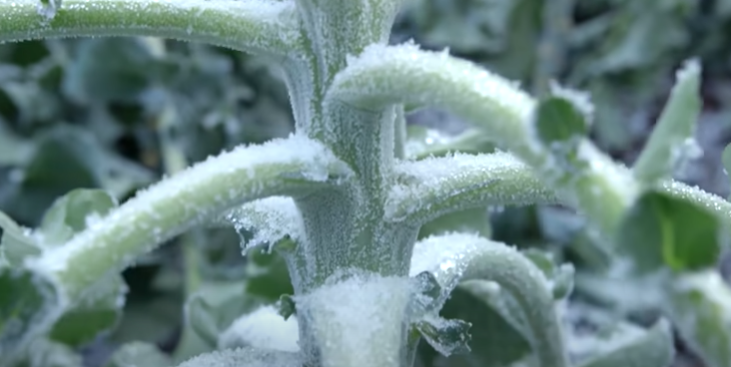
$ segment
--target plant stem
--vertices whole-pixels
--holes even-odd
[[[293,3],[268,0],[248,0],[244,1],[222,0],[208,2],[129,0],[64,0],[52,18],[48,19],[38,13],[39,0],[0,0],[0,41],[7,42],[37,39],[88,36],[150,36],[205,43],[240,50],[260,53],[286,55],[299,50],[299,31]]]
[[[52,279],[57,279],[72,299],[107,272],[120,270],[134,261],[137,256],[151,251],[161,243],[181,233],[204,220],[243,203],[270,196],[283,195],[307,195],[322,189],[332,188],[339,179],[350,176],[349,169],[320,144],[300,136],[293,136],[288,139],[278,139],[262,145],[238,148],[196,165],[137,194],[94,225],[74,237],[64,246],[49,250],[31,264],[40,272],[49,274]]]

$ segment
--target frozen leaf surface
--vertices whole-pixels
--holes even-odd
[[[219,336],[218,344],[220,349],[224,349],[242,347],[267,348],[291,352],[295,352],[299,351],[298,339],[299,335],[298,323],[296,318],[291,317],[286,320],[281,316],[276,308],[272,306],[263,306],[250,313],[240,317]]]

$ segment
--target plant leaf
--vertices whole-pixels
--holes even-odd
[[[63,310],[62,300],[54,284],[38,274],[24,268],[12,268],[5,266],[0,266],[0,315],[0,353],[5,361],[20,357],[15,354],[35,339],[45,333]]]
[[[169,357],[163,353],[155,346],[149,343],[135,342],[131,342],[121,346],[110,358],[105,367],[166,367],[174,365]]]
[[[650,329],[639,336],[623,342],[604,354],[590,359],[579,366],[584,367],[614,367],[618,366],[627,367],[667,367],[672,364],[675,353],[673,335],[671,326],[667,320],[661,319]]]
[[[0,212],[0,267],[5,261],[9,266],[18,267],[22,265],[24,259],[33,256],[37,256],[42,252],[41,247],[36,244],[34,240],[29,237],[24,233],[23,229],[4,213]]]
[[[127,287],[121,275],[117,274],[110,274],[86,291],[82,299],[64,314],[55,324],[49,335],[52,340],[76,347],[92,340],[103,332],[113,329],[120,321],[127,291]]]
[[[669,295],[668,302],[664,305],[682,337],[692,350],[698,354],[708,367],[731,367],[731,289],[721,276],[715,269],[698,273],[688,273],[677,276],[669,285]]]
[[[545,145],[550,146],[555,143],[567,143],[577,137],[581,137],[585,136],[588,130],[588,125],[583,115],[575,105],[570,101],[562,97],[553,96],[545,99],[538,105],[536,113],[535,125],[538,136]]]
[[[647,184],[651,184],[663,178],[672,178],[674,171],[689,158],[693,158],[693,148],[698,149],[693,137],[702,102],[700,96],[700,80],[701,68],[697,60],[691,60],[686,62],[682,69],[677,73],[677,81],[671,92],[670,99],[666,105],[645,147],[633,167],[634,176],[640,181]]]
[[[626,215],[621,224],[616,241],[619,252],[629,256],[633,263],[636,271],[643,273],[654,271],[666,266],[675,271],[692,271],[715,266],[719,258],[722,248],[721,224],[715,216],[703,208],[683,199],[654,191],[648,191],[641,196]]]
[[[95,189],[76,189],[57,199],[44,215],[41,222],[40,231],[43,235],[44,241],[44,245],[60,245],[67,241],[75,234],[87,228],[90,220],[99,220],[118,204],[116,199],[103,190]]]

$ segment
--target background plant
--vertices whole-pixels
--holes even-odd
[[[103,151],[116,151],[117,154],[122,153],[129,159],[140,161],[149,167],[156,168],[158,172],[166,170],[171,172],[177,170],[173,153],[170,153],[171,149],[161,149],[157,146],[163,146],[162,142],[169,141],[174,142],[173,147],[183,151],[189,161],[198,161],[206,155],[215,152],[222,147],[228,147],[239,142],[244,139],[229,131],[243,125],[235,123],[230,116],[237,116],[241,119],[242,110],[237,108],[237,103],[246,98],[246,91],[241,91],[240,88],[231,88],[226,80],[230,74],[225,67],[225,63],[233,59],[236,65],[241,65],[241,60],[250,65],[254,62],[235,53],[231,53],[225,52],[222,57],[219,50],[213,50],[203,47],[198,47],[194,45],[182,45],[175,43],[170,43],[162,50],[158,41],[144,40],[104,40],[76,41],[75,43],[79,44],[79,52],[77,58],[72,60],[82,60],[84,54],[88,58],[86,63],[75,61],[84,67],[79,67],[75,77],[72,73],[66,72],[60,77],[57,75],[63,67],[63,62],[69,58],[54,56],[48,56],[41,50],[47,46],[50,50],[54,47],[62,56],[64,53],[64,48],[68,47],[73,50],[74,43],[49,42],[29,44],[14,44],[8,47],[8,49],[27,47],[27,45],[36,45],[41,51],[42,56],[35,62],[29,62],[25,65],[34,65],[23,69],[15,68],[21,76],[12,83],[2,83],[5,90],[15,90],[15,92],[6,92],[10,101],[11,112],[14,107],[16,116],[11,114],[12,129],[19,135],[34,136],[33,140],[11,139],[17,146],[10,150],[12,154],[7,155],[11,159],[15,159],[8,164],[13,168],[6,177],[11,182],[2,186],[4,190],[14,190],[12,195],[8,194],[7,212],[10,212],[11,216],[24,222],[31,226],[35,226],[40,224],[40,216],[44,209],[50,206],[54,198],[66,192],[72,188],[79,187],[101,186],[113,193],[115,197],[123,199],[134,189],[152,181],[153,175],[130,164],[110,153],[92,155],[87,153],[89,148],[79,151],[74,151],[73,148],[78,148],[79,145],[78,140],[73,140],[68,136],[84,136],[83,132],[66,133],[60,137],[40,139],[44,142],[43,144],[36,143],[35,133],[41,129],[45,119],[47,125],[59,116],[57,110],[53,110],[54,113],[43,116],[36,116],[33,114],[42,114],[43,109],[37,108],[18,108],[19,104],[24,103],[28,106],[54,106],[53,100],[58,98],[57,95],[66,96],[67,99],[76,101],[72,104],[67,101],[55,102],[55,106],[61,106],[65,109],[70,106],[81,105],[81,111],[74,111],[68,112],[74,124],[86,127],[100,124],[100,133],[93,136],[109,134],[108,140],[102,140],[102,144],[97,144],[99,149]],[[147,260],[144,264],[126,272],[126,278],[131,285],[135,283],[128,280],[136,280],[141,287],[136,289],[133,286],[131,295],[138,294],[148,308],[150,304],[175,310],[180,308],[180,296],[179,289],[188,287],[188,291],[200,286],[202,289],[221,294],[227,289],[221,284],[221,280],[225,279],[232,284],[227,288],[232,289],[235,295],[237,289],[246,288],[249,295],[246,299],[251,300],[251,293],[256,294],[263,298],[262,302],[273,302],[280,294],[292,292],[288,289],[287,282],[282,280],[283,275],[281,261],[276,258],[270,259],[265,258],[261,260],[250,258],[247,261],[254,261],[257,266],[248,266],[244,269],[248,269],[244,274],[236,270],[243,268],[236,264],[238,256],[229,252],[230,256],[222,255],[222,249],[231,251],[232,247],[234,253],[238,252],[235,246],[231,246],[231,234],[223,231],[215,231],[211,233],[194,233],[185,239],[189,242],[194,242],[196,238],[208,238],[205,242],[207,246],[202,249],[202,256],[189,255],[192,253],[198,253],[199,249],[194,249],[190,251],[180,251],[187,255],[183,256],[186,260],[191,261],[194,259],[203,260],[200,273],[204,279],[201,285],[196,279],[187,279],[187,287],[182,287],[180,284],[174,284],[178,281],[175,276],[169,276],[176,273],[174,266],[175,260],[172,256],[178,249],[170,247],[164,247],[159,255]],[[199,336],[208,337],[210,342],[211,336],[221,332],[214,327],[224,327],[231,323],[231,318],[237,316],[246,310],[251,310],[252,305],[236,305],[236,303],[245,303],[250,301],[244,301],[239,297],[229,296],[227,299],[224,292],[223,298],[219,305],[202,304],[197,300],[204,299],[211,300],[210,296],[192,299],[192,306],[188,309],[201,310],[200,312],[193,312],[201,317],[190,324],[194,331],[188,330],[182,334],[188,337],[183,339],[189,342],[181,344],[187,348],[191,345],[196,347],[189,347],[197,352],[201,349],[209,349],[213,347],[200,341],[188,341],[195,338],[195,333]],[[459,293],[448,303],[444,313],[453,312],[461,315],[465,315],[464,318],[473,323],[482,322],[489,327],[494,327],[499,324],[502,320],[499,314],[493,317],[494,321],[488,322],[492,319],[485,315],[491,310],[490,308],[480,307],[480,303],[473,302],[475,298],[480,299],[488,299],[484,292],[480,293],[480,289],[484,288],[474,284],[461,285],[459,292],[464,292],[463,302],[459,302]],[[28,172],[33,172],[32,168],[40,165],[37,162],[34,167],[33,162],[40,159],[36,157],[44,155],[37,153],[44,150],[40,148],[34,148],[37,146],[46,146],[51,145],[50,152],[45,156],[58,159],[59,154],[59,150],[66,153],[71,158],[63,162],[74,161],[79,161],[80,170],[88,172],[85,177],[91,177],[86,181],[79,183],[75,182],[69,183],[63,181],[66,177],[55,177],[49,173],[57,172],[52,169],[44,168],[38,169],[40,178],[33,179],[33,175],[28,175]],[[286,119],[287,112],[286,108],[283,104],[283,100],[281,90],[273,89],[267,89],[272,85],[276,84],[266,79],[258,84],[254,82],[248,82],[255,85],[255,90],[260,92],[264,97],[252,99],[258,103],[265,105],[269,102],[261,102],[262,100],[267,101],[279,101],[271,105],[280,106],[280,109],[271,109],[271,111],[264,108],[260,109],[254,108],[255,111],[253,116],[260,116],[271,117],[275,114],[279,114],[283,118],[272,118],[272,120],[281,121]],[[481,345],[492,345],[497,346],[496,350],[505,350],[508,355],[505,361],[501,360],[494,363],[505,363],[511,359],[519,359],[525,352],[520,349],[528,350],[525,342],[519,335],[514,337],[515,341],[500,345],[495,343],[495,335],[500,335],[500,338],[509,340],[508,335],[517,335],[514,329],[511,334],[510,326],[503,326],[504,330],[499,333],[488,330],[481,335],[486,335],[484,340],[491,341],[494,343],[481,343]],[[410,146],[410,152],[416,156],[423,155],[430,153],[440,154],[439,150],[440,146],[428,145],[425,146],[424,142],[432,142],[436,139],[446,139],[443,136],[437,135],[435,131],[427,131],[421,130],[420,135],[414,134]],[[521,223],[519,213],[512,212],[508,213],[502,212],[496,219],[502,221],[499,226],[495,226],[495,238],[505,238],[506,234],[514,236],[517,233],[526,233],[525,231],[515,230],[509,230],[510,226],[505,225],[505,222],[514,226]],[[464,136],[460,140],[452,143],[457,145],[461,150],[470,152],[489,151],[492,147],[479,138],[483,135],[471,133]],[[95,72],[107,75],[119,75],[118,79],[121,84],[122,92],[111,97],[105,97],[104,95],[115,89],[108,84],[101,86],[94,87],[95,79],[99,77],[94,76],[94,67],[110,67],[112,68]],[[121,63],[120,69],[114,70],[114,64],[110,62],[91,62],[99,57],[94,57],[94,51],[98,55],[107,55],[110,49],[115,50],[125,50],[129,48],[131,61]],[[556,231],[557,228],[563,228],[569,225],[569,229],[575,219],[569,215],[560,218],[568,217],[569,223],[558,226],[553,222],[548,224],[542,223],[542,231],[547,233],[542,233],[540,237],[547,236],[555,242],[569,242],[566,238],[567,233],[560,231]],[[48,93],[47,99],[43,99],[43,103],[35,103],[29,98],[43,95],[39,93],[33,93],[34,89],[37,90],[45,88],[57,88],[62,82],[59,80],[64,80],[63,85],[75,84],[67,81],[74,78],[79,78],[75,85],[81,85],[81,91],[72,91],[74,86],[68,87],[64,87],[65,90],[60,93]],[[195,114],[210,113],[210,107],[213,103],[222,105],[219,111],[225,112],[213,113],[214,117],[210,117],[210,120],[215,120],[213,124],[224,119],[225,123],[219,124],[212,128],[208,125],[204,125],[203,128],[199,125],[199,121],[210,121],[206,119],[200,118]],[[123,337],[115,336],[122,340],[139,339],[144,336],[140,335],[140,329],[135,330],[133,324],[124,319],[121,324],[123,331],[126,325],[128,329],[132,331],[133,336],[121,336]],[[423,231],[422,237],[432,233],[437,233],[444,230],[444,227],[454,229],[446,224],[435,222]],[[23,197],[16,193],[20,193],[29,192],[27,195],[40,203],[33,208],[32,199],[24,199],[24,201],[19,201],[22,205],[15,204],[16,209],[12,209],[14,205],[9,198]],[[556,218],[554,207],[538,211],[539,218],[544,221],[548,218]],[[435,357],[433,352],[429,351],[429,347],[424,347],[424,363],[440,363],[434,360],[443,357]],[[125,318],[128,315],[137,315],[136,317],[144,317],[144,313],[139,312],[135,313],[133,306],[132,298],[130,296],[125,313]],[[153,269],[160,271],[155,278],[153,297],[149,291],[150,279],[149,273],[145,273]],[[484,235],[488,235],[491,231],[484,222],[477,222],[475,230],[479,230]],[[251,140],[261,140],[269,136],[284,135],[285,129],[262,134],[264,138],[252,138]],[[158,329],[162,335],[173,325],[180,320],[173,318],[169,323]],[[154,60],[154,65],[159,65],[159,70],[157,67],[149,68],[131,67],[127,69],[127,66],[141,65],[134,62],[144,63],[144,65],[149,65],[150,60]],[[537,238],[534,238],[527,241],[510,241],[508,242],[528,245],[536,245]],[[190,66],[190,58],[194,59],[198,56],[205,61],[200,61],[198,65],[199,69]],[[40,160],[47,167],[54,167],[57,163],[47,158]],[[109,163],[103,164],[88,161],[89,157],[93,157],[99,159],[109,160]],[[674,65],[667,66],[665,74],[658,73],[660,79],[667,77],[667,70],[676,66],[678,58],[675,58]],[[576,314],[568,312],[578,318],[587,318],[586,314],[595,314],[590,312],[577,312]],[[210,148],[207,148],[207,144],[200,143],[202,136],[210,136]],[[215,60],[226,60],[220,69],[211,68],[211,65],[216,65]],[[163,159],[156,159],[157,155],[161,155],[170,162],[165,164],[165,168],[155,161],[161,162]],[[473,355],[468,358],[494,358],[496,353],[492,353],[486,356]],[[532,208],[521,213],[528,214],[528,218],[536,216],[536,212]],[[116,140],[123,142],[116,147],[110,148],[109,142]],[[110,166],[123,172],[119,173],[106,172],[106,168]],[[210,90],[201,90],[205,84],[202,82],[211,82],[212,85]],[[184,348],[179,345],[177,352],[181,354],[194,353],[189,351],[182,351]],[[124,85],[130,81],[139,81],[140,85],[134,86]],[[126,350],[137,348],[133,346],[128,346],[119,351],[122,356]],[[246,80],[260,80],[262,78],[261,73],[251,73],[259,77],[255,79],[250,77]],[[44,74],[44,70],[53,70],[45,73],[58,73],[48,81],[49,74]],[[138,177],[130,182],[119,181],[119,176],[128,179]],[[145,333],[144,337],[159,338],[161,335],[152,335],[149,333]],[[261,271],[263,265],[271,273],[262,275]],[[234,264],[227,264],[214,260],[221,259],[227,261],[234,261]],[[26,56],[32,53],[25,51],[18,51],[18,55]],[[462,214],[471,218],[481,218],[474,213],[470,214]],[[223,319],[211,321],[208,317],[212,315]],[[466,223],[458,217],[455,219],[461,226]],[[178,52],[186,54],[186,58],[177,57]],[[601,115],[597,115],[597,123],[593,126],[599,126],[599,123]],[[601,320],[606,320],[606,312],[599,312],[605,319],[599,318]],[[19,114],[20,109],[24,111],[27,116],[24,117]],[[109,129],[110,126],[118,126],[122,124],[122,128]],[[189,246],[181,246],[180,249],[193,248],[193,244]],[[473,326],[473,337],[479,329]],[[450,357],[451,363],[458,363],[454,357]],[[187,90],[186,85],[195,85],[195,92],[189,86]],[[614,106],[617,104],[599,104],[600,109],[604,105]],[[179,70],[190,70],[190,74],[185,74]],[[510,74],[509,70],[500,70],[509,76]],[[153,349],[142,347],[136,347],[145,350],[152,351]],[[93,139],[87,139],[85,141],[92,141],[87,146],[94,144]],[[578,245],[570,247],[569,251],[573,250],[575,247],[582,248]],[[39,64],[43,64],[43,60],[47,66],[35,67]],[[484,211],[480,211],[482,218],[486,218]],[[246,233],[241,233],[245,238],[251,234]],[[211,77],[211,74],[220,76],[216,79]],[[281,285],[277,287],[271,287],[272,283]],[[470,317],[469,309],[473,310],[471,315],[480,315]],[[111,42],[119,42],[116,47],[108,45],[115,45]],[[17,170],[18,167],[30,167],[21,170]],[[518,32],[505,32],[505,34],[515,34]],[[152,55],[148,58],[139,55],[145,55],[147,54]],[[243,83],[237,82],[235,86],[239,87]],[[205,65],[207,69],[203,71],[201,65]],[[169,125],[174,124],[175,126],[168,130]],[[48,87],[44,87],[42,83],[48,83]],[[100,166],[104,166],[104,170],[100,172]],[[223,98],[219,97],[222,93],[226,95]],[[589,289],[596,289],[596,287],[585,287]],[[637,331],[629,326],[625,327],[635,331]],[[116,334],[122,334],[118,328]],[[466,358],[458,355],[457,359]],[[97,46],[85,46],[89,44],[94,44]],[[650,85],[650,83],[643,83],[640,85]],[[522,58],[529,60],[533,58],[532,57]],[[76,345],[72,342],[67,342],[67,344]],[[190,49],[196,49],[200,51],[190,51]],[[13,85],[21,85],[21,87],[13,87]],[[189,57],[190,53],[197,56]],[[631,297],[622,297],[620,298],[631,299]],[[190,102],[200,102],[200,105]],[[596,279],[588,276],[586,279]],[[247,113],[251,113],[249,109],[246,109]],[[145,120],[153,122],[143,123]],[[25,174],[19,176],[20,171]],[[218,237],[211,237],[215,233]],[[233,70],[242,70],[237,67]],[[69,130],[64,128],[58,131]],[[195,144],[191,144],[190,141],[195,141]],[[275,98],[271,98],[270,94],[275,96]],[[635,20],[638,24],[641,20]],[[529,50],[532,48],[526,47],[525,49]],[[7,89],[5,85],[11,85]],[[181,113],[182,110],[189,113]],[[51,144],[45,142],[51,140]],[[185,269],[191,269],[190,265]],[[578,303],[572,301],[572,305]],[[209,311],[213,307],[217,309]],[[706,67],[707,63],[704,62],[704,67]],[[74,143],[68,144],[69,140]],[[23,81],[19,84],[17,80]],[[147,147],[147,149],[139,148],[141,147]],[[18,177],[24,178],[20,181]],[[657,57],[663,60],[664,57]],[[25,72],[30,69],[32,72]],[[559,238],[552,237],[550,236],[558,236]],[[59,350],[54,353],[61,353]],[[423,144],[418,144],[420,140]],[[7,145],[3,144],[3,147],[11,145]],[[165,306],[166,302],[170,306]],[[652,68],[654,71],[659,69]],[[190,122],[185,123],[186,119]],[[202,135],[203,130],[206,134]],[[2,135],[6,136],[11,137],[11,135]],[[121,47],[119,44],[125,44]],[[65,70],[71,70],[70,67]],[[204,75],[195,75],[199,73]],[[584,250],[582,254],[587,253]],[[505,348],[506,346],[514,348]],[[462,363],[471,363],[467,361]],[[120,58],[109,59],[115,60]],[[144,287],[148,288],[147,292]],[[52,59],[53,62],[47,60]],[[6,234],[4,238],[8,238]],[[25,128],[22,127],[25,123]],[[30,115],[33,117],[26,117]],[[198,286],[194,284],[199,283]]]

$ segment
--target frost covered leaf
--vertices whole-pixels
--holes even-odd
[[[31,238],[27,236],[26,232],[4,213],[0,212],[0,267],[4,262],[13,267],[18,267],[22,265],[25,258],[41,254],[41,247]]]
[[[38,274],[23,268],[12,268],[5,266],[0,266],[0,317],[0,355],[10,360],[22,348],[27,347],[30,342],[46,333],[63,309],[64,302],[54,284]]]
[[[245,290],[247,295],[253,297],[258,297],[269,302],[273,302],[277,300],[284,294],[293,294],[294,292],[287,267],[283,257],[277,253],[268,254],[263,252],[254,251],[247,255],[248,261],[246,269],[246,286]]]
[[[104,190],[94,189],[76,189],[57,199],[44,215],[39,229],[43,245],[48,246],[61,245],[70,239],[74,234],[82,231],[99,220],[117,205],[117,200]]]
[[[468,331],[471,327],[470,323],[460,320],[448,320],[438,317],[427,317],[415,323],[415,328],[426,341],[436,350],[441,354],[448,357],[453,354],[460,354],[469,353],[470,349],[468,345],[470,338]]]
[[[192,329],[211,349],[216,347],[220,333],[228,327],[236,318],[245,313],[249,312],[260,303],[252,297],[245,297],[244,286],[241,282],[234,282],[220,283],[208,282],[203,284],[200,290],[189,298],[185,305],[185,315],[186,325]]]
[[[169,367],[173,365],[171,359],[154,345],[140,342],[131,342],[121,346],[110,358],[105,367]]]
[[[682,69],[678,71],[676,83],[671,92],[671,96],[662,113],[645,147],[633,167],[634,176],[641,182],[649,184],[661,179],[673,177],[673,173],[678,169],[690,158],[695,158],[696,152],[700,149],[694,139],[695,127],[701,109],[700,84],[701,69],[698,60],[691,60],[686,62]]]
[[[664,319],[660,319],[652,328],[630,338],[624,339],[618,342],[605,341],[605,343],[611,344],[610,350],[606,351],[600,355],[592,358],[579,365],[583,367],[666,367],[670,366],[675,355],[674,343],[672,329],[670,323]]]
[[[452,292],[441,310],[440,315],[451,320],[463,320],[471,324],[468,331],[470,338],[468,345],[472,352],[468,355],[453,355],[445,360],[449,363],[464,358],[469,358],[473,364],[485,367],[502,367],[531,354],[532,349],[521,328],[516,326],[514,314],[521,312],[514,303],[505,303],[507,297],[506,292],[500,292],[500,287],[493,282],[474,280],[460,284]],[[422,355],[428,359],[428,351],[422,351]]]
[[[553,254],[536,249],[529,249],[522,251],[523,255],[532,261],[537,267],[543,271],[544,275],[549,283],[549,287],[552,289],[553,295],[556,300],[567,298],[573,290],[574,273],[575,273],[573,265],[568,264],[557,265],[554,258]]]
[[[431,271],[445,290],[450,291],[461,281],[489,281],[498,285],[497,290],[508,293],[510,297],[505,300],[516,311],[511,318],[515,325],[521,325],[520,332],[515,334],[519,340],[522,333],[538,357],[546,363],[564,367],[567,362],[562,335],[555,308],[555,303],[552,289],[542,270],[520,252],[504,244],[491,241],[474,235],[462,234],[446,234],[439,236],[433,236],[416,243],[410,271],[412,275],[425,271]]]
[[[624,218],[617,234],[616,243],[618,251],[629,256],[636,271],[642,273],[655,271],[667,266],[676,271],[692,271],[715,266],[719,258],[723,245],[722,227],[717,217],[706,209],[687,200],[656,191],[648,191],[640,197]]]
[[[298,323],[296,318],[291,318],[285,319],[274,306],[269,305],[260,307],[249,313],[242,315],[237,319],[224,331],[220,335],[218,339],[218,349],[226,349],[244,347],[264,348],[294,352],[299,351],[299,343],[298,345],[299,332]]]
[[[703,272],[678,275],[670,285],[669,301],[664,305],[684,341],[698,354],[708,367],[731,367],[731,289],[721,276],[715,269]]]
[[[80,300],[64,313],[62,317],[56,322],[49,335],[52,340],[76,347],[93,340],[97,336],[116,327],[121,318],[127,287],[121,275],[117,274],[110,274],[86,291]]]
[[[245,347],[246,348],[230,349],[220,351],[216,351],[198,356],[180,364],[176,367],[279,367],[298,367],[302,366],[302,361],[300,356],[296,353],[264,349],[260,349]]]
[[[247,203],[240,207],[227,212],[220,221],[232,224],[242,239],[241,245],[244,252],[248,252],[256,247],[267,246],[270,252],[274,246],[290,241],[295,245],[304,239],[304,226],[301,215],[292,197],[285,197],[275,196]]]

